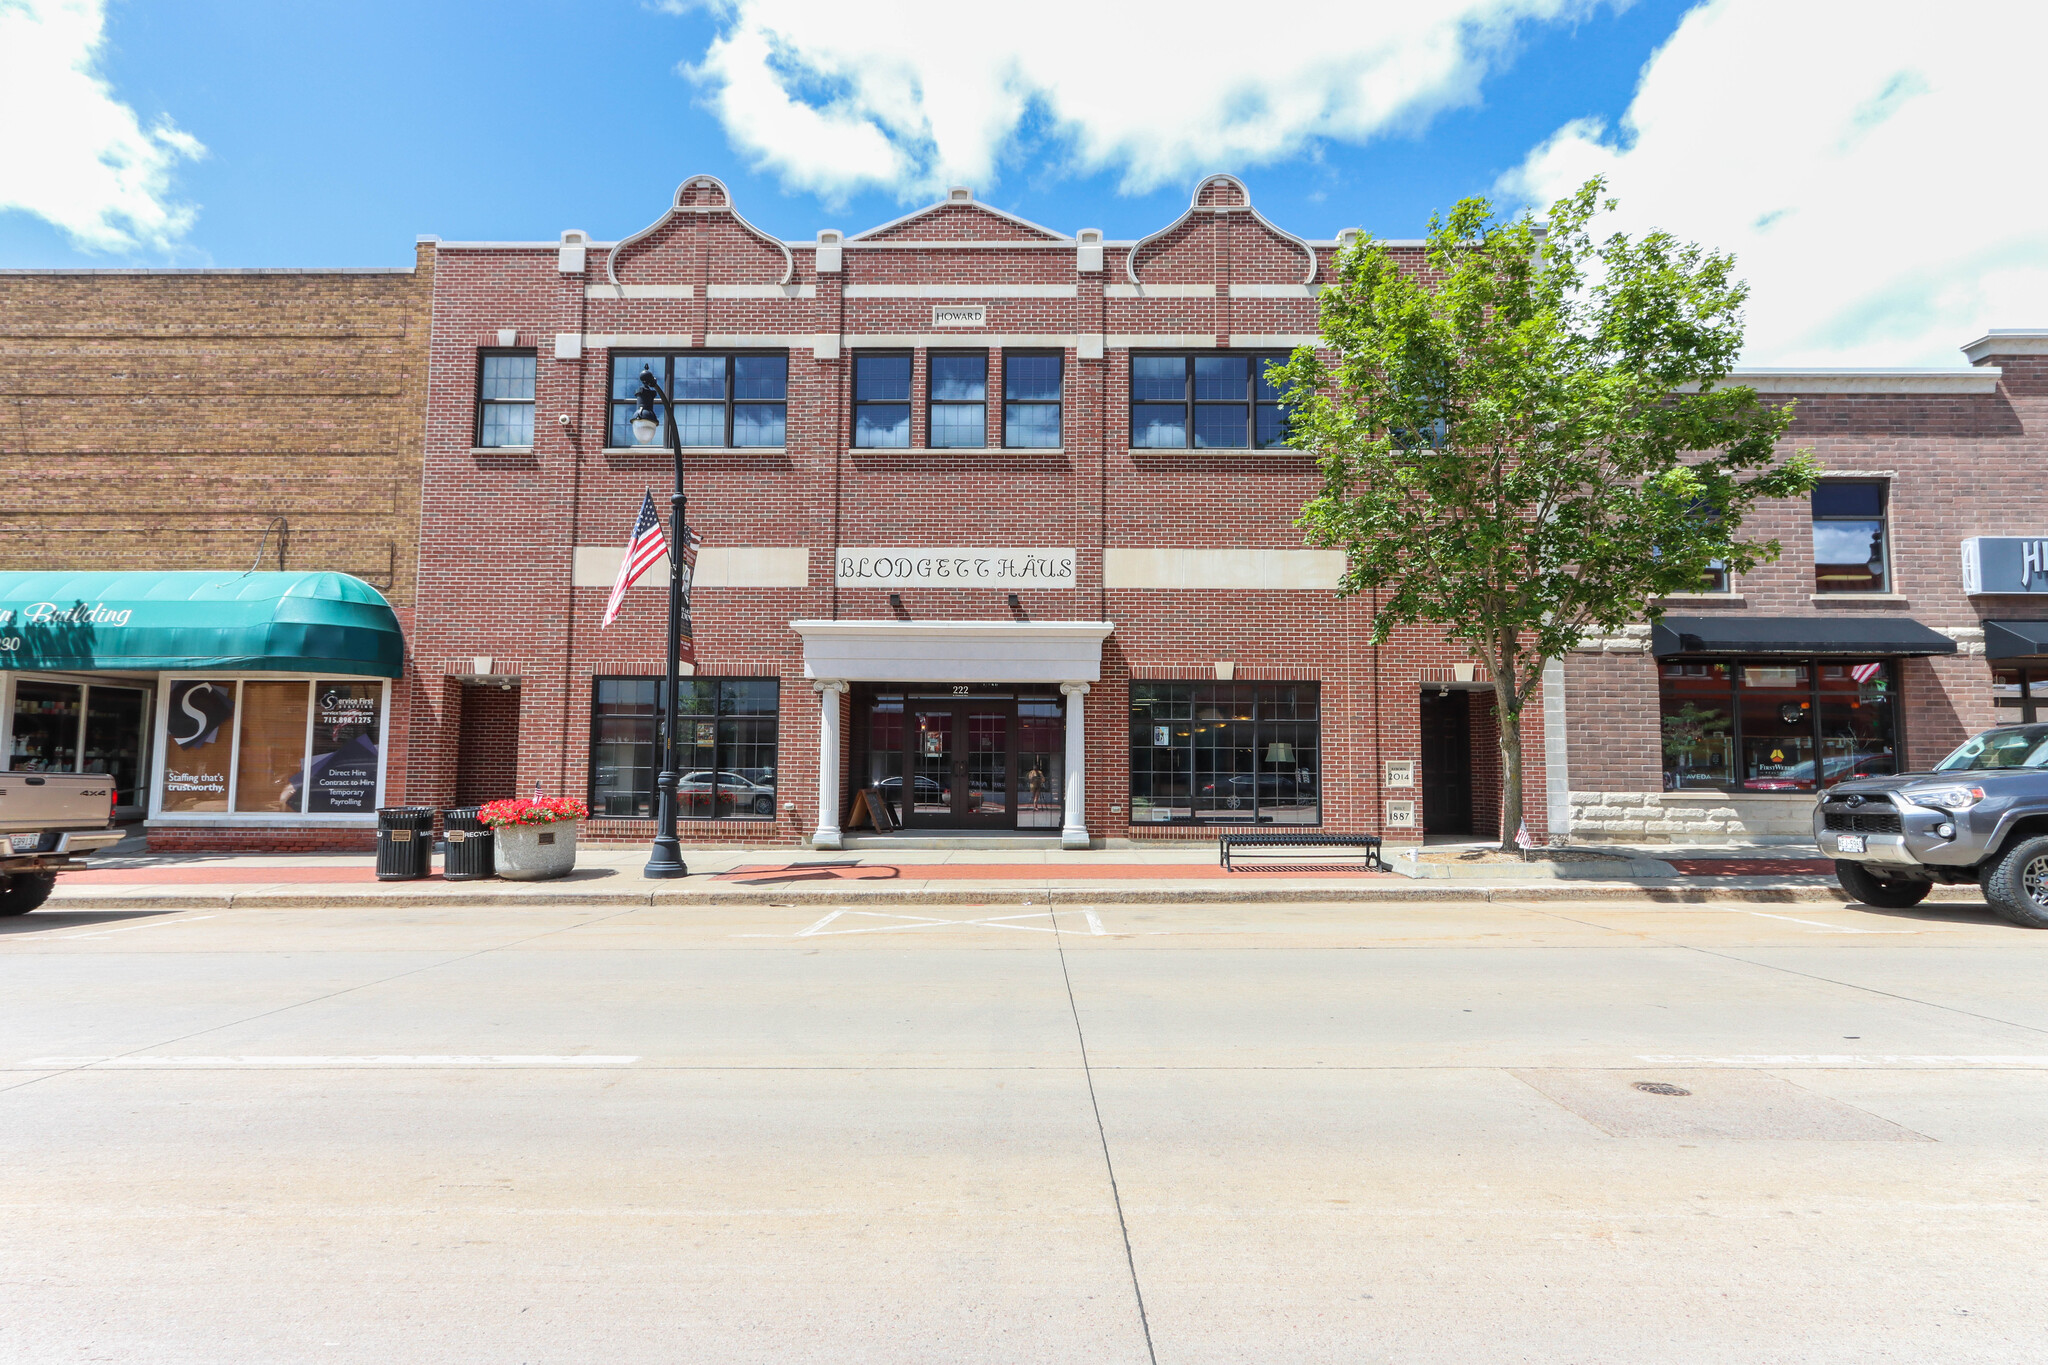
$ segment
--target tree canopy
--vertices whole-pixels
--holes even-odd
[[[1484,198],[1467,198],[1431,221],[1421,271],[1369,237],[1341,254],[1321,304],[1320,343],[1334,361],[1305,346],[1270,374],[1288,392],[1291,443],[1317,456],[1324,484],[1300,516],[1309,542],[1347,552],[1344,592],[1381,591],[1372,629],[1375,644],[1400,624],[1435,621],[1491,668],[1507,783],[1503,845],[1522,820],[1520,714],[1539,686],[1543,667],[1589,635],[1659,614],[1658,597],[1698,589],[1712,567],[1738,574],[1779,555],[1778,542],[1744,537],[1743,520],[1757,500],[1804,496],[1819,473],[1809,453],[1777,454],[1793,410],[1725,379],[1742,351],[1745,288],[1730,256],[1656,232],[1594,240],[1594,220],[1615,207],[1597,178],[1554,206],[1545,225],[1527,214],[1504,220]]]

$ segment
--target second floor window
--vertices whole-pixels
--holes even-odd
[[[910,400],[913,357],[906,353],[858,353],[854,359],[854,446],[860,448],[901,448],[910,446]]]
[[[933,353],[929,359],[928,446],[935,448],[985,447],[987,440],[987,352],[967,353]]]
[[[607,444],[615,448],[639,445],[630,429],[642,368],[647,366],[674,399],[676,425],[684,447],[782,447],[785,443],[787,404],[787,354],[780,353],[689,354],[615,354],[612,359],[611,417]],[[651,446],[667,448],[665,430]]]
[[[1890,592],[1886,526],[1887,484],[1874,481],[1832,481],[1817,485],[1811,496],[1817,593]]]
[[[1055,353],[1005,353],[1003,358],[1004,420],[1003,445],[1013,448],[1053,449],[1062,446],[1062,355]]]
[[[1279,391],[1266,379],[1267,366],[1286,363],[1286,354],[1228,353],[1134,354],[1131,363],[1131,445],[1137,448],[1267,448],[1287,445]]]
[[[533,442],[536,367],[534,352],[499,352],[480,353],[475,440],[478,447],[501,448],[530,448]]]

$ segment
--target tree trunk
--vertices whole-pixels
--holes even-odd
[[[1502,786],[1500,846],[1501,851],[1519,851],[1514,839],[1523,822],[1523,761],[1520,722],[1521,709],[1526,700],[1515,672],[1514,633],[1509,630],[1497,644],[1494,666],[1494,684],[1496,725],[1501,762]]]
[[[1500,848],[1504,851],[1518,850],[1514,837],[1523,823],[1523,760],[1519,710],[1501,710],[1497,722],[1503,786],[1501,812]]]

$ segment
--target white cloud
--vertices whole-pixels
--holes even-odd
[[[1712,0],[1692,12],[1647,66],[1619,131],[1581,122],[1561,129],[1502,184],[1503,191],[1545,206],[1595,173],[1607,176],[1631,232],[1651,226],[1737,254],[1739,271],[1750,281],[1748,364],[1960,365],[1957,347],[1992,326],[2048,326],[2048,186],[2029,132],[2038,117],[2039,55],[2048,48],[2048,8],[2033,0],[1991,0],[1954,13],[1903,0],[1870,0],[1852,9],[1818,0]]]
[[[169,247],[191,224],[195,210],[170,199],[170,170],[181,159],[203,156],[203,146],[165,120],[145,130],[133,109],[121,102],[93,68],[104,30],[103,0],[0,0],[0,130],[0,211],[19,210],[47,219],[87,249],[114,251]]]
[[[1442,109],[1476,102],[1481,79],[1525,23],[1579,17],[1601,6],[1601,0],[1305,0],[1270,11],[1202,0],[1127,0],[1078,10],[1021,11],[1013,7],[919,0],[849,4],[837,0],[708,0],[721,30],[699,63],[685,69],[700,82],[735,147],[791,186],[833,197],[874,187],[915,198],[951,183],[992,184],[1007,151],[1042,120],[1060,145],[1052,161],[1082,171],[1119,170],[1128,191],[1145,191],[1210,170],[1241,168],[1297,155],[1316,138],[1354,141],[1419,127]]]

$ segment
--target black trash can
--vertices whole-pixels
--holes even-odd
[[[376,874],[378,880],[407,880],[429,876],[434,809],[419,807],[393,807],[378,809],[377,855]]]
[[[473,806],[442,811],[444,833],[443,876],[448,881],[482,879],[494,877],[494,833],[479,819],[480,807]]]

